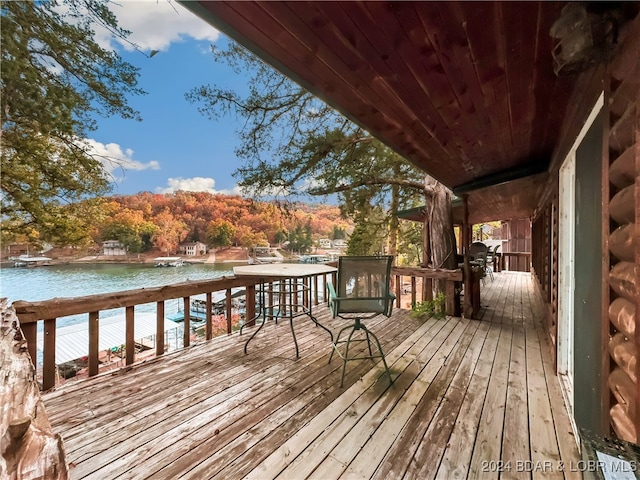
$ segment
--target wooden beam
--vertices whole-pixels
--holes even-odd
[[[457,196],[469,193],[473,191],[517,180],[542,173],[546,170],[549,164],[549,159],[539,159],[525,165],[503,170],[471,181],[453,188],[453,193]]]

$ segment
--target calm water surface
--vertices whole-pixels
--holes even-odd
[[[0,273],[0,297],[6,297],[11,302],[18,300],[33,301],[46,300],[56,297],[73,297],[142,288],[155,287],[192,280],[203,280],[212,279],[233,273],[233,266],[238,264],[226,263],[222,264],[195,264],[178,267],[157,268],[149,264],[97,264],[93,265],[81,264],[58,265],[30,268],[1,268]],[[60,319],[58,326],[68,325],[87,320],[87,314]],[[165,309],[168,315],[177,311],[179,300],[167,301]],[[124,313],[124,308],[101,312],[101,317]],[[136,311],[155,311],[155,303],[136,307]]]

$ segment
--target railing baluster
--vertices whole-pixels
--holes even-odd
[[[24,323],[26,324],[20,326],[27,342],[27,346],[28,352],[30,356],[35,369],[37,370],[37,322]]]
[[[186,347],[190,345],[190,298],[191,297],[187,296],[183,298],[183,303],[184,319],[183,324],[184,328],[183,337],[183,347]]]
[[[125,347],[126,357],[126,365],[130,365],[134,362],[135,354],[134,329],[134,306],[130,306],[125,309],[125,332],[126,343]]]
[[[94,376],[98,374],[99,368],[98,358],[99,340],[99,311],[94,311],[89,313],[88,327],[89,335],[89,342],[88,349],[89,347],[88,364],[89,376]]]
[[[226,289],[226,301],[225,305],[226,309],[226,318],[227,334],[232,334],[232,295],[231,289]]]
[[[404,278],[400,275],[396,275],[396,283],[395,287],[396,293],[396,308],[401,308],[402,283],[402,278]]]
[[[433,300],[433,279],[425,277],[423,277],[423,285],[422,300],[425,301],[429,301]]]
[[[55,386],[55,375],[56,365],[55,361],[56,339],[56,319],[45,319],[44,322],[43,360],[43,390],[49,390]]]
[[[411,278],[411,305],[414,305],[416,302],[416,277],[412,275]]]
[[[164,329],[165,305],[165,301],[160,301],[156,303],[157,309],[157,316],[156,339],[156,355],[160,355],[164,354],[164,338],[165,334]]]
[[[212,337],[212,292],[207,292],[206,295],[205,309],[206,307],[205,316],[205,339],[209,341]]]
[[[246,308],[245,317],[248,326],[255,326],[256,302],[256,290],[255,285],[251,285],[246,287]]]

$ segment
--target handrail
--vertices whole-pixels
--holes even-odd
[[[211,280],[186,282],[158,287],[146,288],[70,298],[55,298],[44,301],[28,302],[19,300],[12,303],[18,317],[27,342],[27,348],[36,367],[38,362],[37,351],[37,323],[43,321],[42,390],[48,390],[55,386],[56,368],[55,358],[56,346],[56,330],[57,318],[79,314],[88,314],[89,343],[88,348],[88,375],[93,376],[99,374],[99,323],[100,311],[118,308],[125,308],[125,365],[131,365],[135,360],[134,354],[135,344],[135,306],[156,302],[156,356],[164,355],[164,332],[165,304],[166,300],[183,299],[184,327],[183,347],[189,346],[191,334],[189,313],[191,296],[202,294],[206,294],[205,321],[205,340],[212,339],[212,293],[220,291],[226,291],[225,313],[227,335],[232,333],[232,315],[231,288],[244,287],[246,291],[246,318],[250,319],[255,316],[256,308],[255,286],[260,282],[261,278],[242,276],[227,276]],[[315,277],[309,290],[312,300],[316,306],[320,301],[319,281]],[[322,285],[326,284],[328,274],[313,275],[323,277]],[[327,301],[326,292],[322,300]]]
[[[460,298],[460,292],[457,283],[463,282],[463,273],[461,269],[451,270],[420,267],[393,267],[391,272],[396,278],[395,287],[396,289],[397,307],[401,308],[400,300],[403,292],[403,277],[408,276],[411,278],[411,285],[410,289],[411,299],[411,305],[415,304],[417,300],[417,278],[422,278],[422,292],[421,296],[423,301],[433,299],[433,281],[443,281],[445,285],[445,314],[453,316],[459,316],[461,311]]]

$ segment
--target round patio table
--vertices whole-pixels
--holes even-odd
[[[276,263],[278,264],[268,264],[237,266],[233,268],[235,276],[242,276],[253,277],[259,281],[259,310],[255,317],[246,323],[253,322],[261,317],[261,323],[245,344],[243,353],[247,354],[247,347],[250,342],[260,331],[265,325],[267,318],[275,318],[276,323],[279,318],[285,318],[289,321],[296,352],[296,357],[299,357],[299,351],[295,333],[293,319],[305,314],[318,326],[328,332],[333,343],[333,334],[329,329],[318,322],[312,311],[311,291],[309,283],[305,280],[313,276],[337,272],[337,268],[321,264]]]

